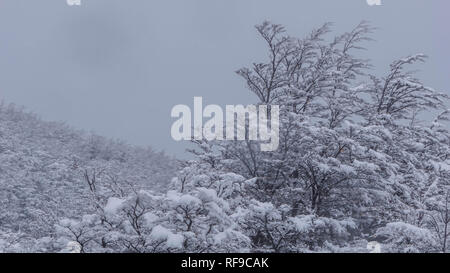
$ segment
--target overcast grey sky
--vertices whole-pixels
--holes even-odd
[[[326,21],[334,22],[336,31],[341,32],[349,30],[362,20],[369,20],[378,30],[373,36],[377,41],[369,45],[367,54],[373,61],[376,73],[382,73],[394,58],[420,52],[428,54],[431,59],[421,67],[420,75],[426,84],[442,90],[450,90],[450,17],[450,0],[382,0],[383,6],[368,6],[365,0],[128,0],[81,0],[81,6],[68,6],[65,0],[0,0],[0,98],[24,106],[47,120],[64,121],[76,128],[94,131],[105,136],[122,139],[132,144],[151,146],[179,156],[183,155],[186,144],[173,141],[169,135],[173,120],[170,116],[170,109],[177,104],[193,104],[193,96],[203,96],[206,104],[235,104],[250,103],[256,100],[245,88],[244,82],[234,74],[235,70],[254,61],[262,61],[266,55],[264,45],[255,33],[254,26],[266,19],[276,23],[284,24],[291,35],[303,36]]]

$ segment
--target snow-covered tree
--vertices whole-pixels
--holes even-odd
[[[435,167],[447,161],[449,133],[436,120],[431,128],[420,120],[422,112],[442,109],[447,96],[428,87],[407,70],[408,66],[425,60],[425,55],[419,54],[393,61],[385,78],[369,75],[370,62],[355,56],[356,51],[363,49],[373,29],[365,21],[349,32],[327,40],[331,24],[326,24],[300,39],[287,35],[282,26],[265,22],[255,28],[268,46],[268,60],[237,71],[257,98],[257,104],[280,105],[280,146],[276,152],[260,152],[258,142],[248,140],[213,143],[206,151],[202,145],[198,150],[198,160],[211,160],[222,165],[222,169],[242,176],[247,180],[241,191],[245,201],[241,204],[244,220],[239,222],[252,241],[253,249],[259,251],[323,251],[347,246],[352,240],[369,239],[382,228],[395,231],[389,223],[404,223],[405,227],[416,226],[427,231],[428,220],[436,209],[429,205],[431,200],[444,196],[442,191],[429,192],[438,182],[443,187],[442,170],[439,174]],[[425,248],[419,246],[420,251],[436,251],[431,243]],[[442,211],[443,201],[438,201]]]

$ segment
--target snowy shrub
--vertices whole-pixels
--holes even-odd
[[[375,235],[384,239],[383,244],[383,249],[387,252],[399,252],[414,253],[433,252],[437,250],[437,243],[435,239],[430,230],[414,226],[413,225],[401,222],[396,222],[392,223],[388,223],[385,227],[379,228]]]

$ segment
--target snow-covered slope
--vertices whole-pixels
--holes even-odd
[[[126,185],[131,189],[137,184],[140,189],[145,188],[152,190],[164,190],[168,182],[176,169],[177,161],[150,149],[138,148],[116,141],[74,130],[64,124],[44,121],[11,105],[0,104],[0,234],[18,234],[25,237],[38,238],[52,235],[57,221],[63,217],[76,217],[90,212],[93,208],[90,186],[97,186],[101,183],[113,185]]]

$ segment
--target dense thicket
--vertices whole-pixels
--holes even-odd
[[[61,123],[45,122],[35,116],[12,105],[0,104],[0,250],[11,251],[39,251],[38,243],[50,241],[56,238],[55,224],[62,218],[77,218],[81,215],[95,211],[86,178],[93,181],[111,184],[114,189],[121,190],[130,185],[138,184],[141,189],[166,190],[173,172],[177,170],[177,162],[160,153],[148,149],[136,148],[117,141],[109,140],[99,136],[76,131]]]

